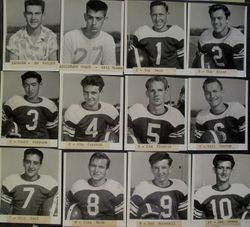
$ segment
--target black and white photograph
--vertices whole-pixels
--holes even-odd
[[[122,66],[123,62],[123,1],[109,1],[99,0],[95,1],[87,0],[64,0],[63,23],[63,47],[62,64],[76,64],[99,65],[115,65]]]
[[[151,1],[140,1],[127,1],[126,10],[126,45],[127,43],[125,56],[126,64],[126,68],[129,69],[136,67],[168,68],[185,69],[186,54],[185,52],[186,48],[185,33],[186,30],[185,25],[186,3],[182,2],[171,2],[163,0]],[[140,9],[140,13],[138,13],[138,9]],[[129,73],[128,69],[127,73]]]
[[[58,132],[58,120],[59,98],[59,87],[60,85],[58,72],[47,72],[25,71],[8,71],[2,72],[2,119],[1,142],[2,145],[17,146],[32,146],[55,147],[57,146]],[[44,142],[39,143],[41,140]]]
[[[144,144],[148,144],[150,149],[152,149],[152,144],[156,149],[159,144],[162,149],[166,144],[166,150],[171,144],[170,148],[176,147],[176,149],[185,149],[186,139],[186,135],[185,131],[186,127],[186,118],[185,109],[186,97],[185,93],[186,87],[186,80],[181,78],[177,78],[161,76],[133,76],[131,75],[126,77],[126,121],[125,142],[127,150],[135,149],[137,145]]]
[[[61,152],[58,150],[34,148],[1,148],[1,195],[0,218],[1,222],[42,224],[59,224],[61,215],[61,168]],[[34,223],[34,216],[36,218]]]
[[[0,50],[3,50],[3,1],[0,1],[0,14],[1,12],[0,21]],[[3,51],[1,51],[0,56],[0,71],[2,70],[3,64]]]
[[[63,89],[61,95],[62,99],[61,122],[60,124],[61,128],[60,144],[61,148],[74,149],[86,149],[84,148],[93,149],[122,149],[122,136],[123,126],[122,128],[123,112],[123,77],[111,76],[89,75],[64,73],[62,81],[63,83],[62,87]]]
[[[247,7],[243,5],[231,5],[220,3],[189,3],[188,49],[189,53],[188,64],[189,68],[196,69],[216,69],[211,72],[213,73],[219,70],[232,70],[236,71],[233,76],[238,77],[236,76],[246,77],[245,71],[246,67],[246,30],[247,26],[246,21],[246,14]]]
[[[58,0],[4,0],[5,6],[5,57],[5,63],[8,63],[13,60],[32,61],[59,61],[59,51],[60,47],[59,43],[60,37],[60,1]]]
[[[66,152],[64,155],[64,163],[65,167],[64,178],[64,225],[71,226],[75,219],[76,220],[80,221],[80,227],[86,220],[93,221],[88,223],[88,226],[95,225],[96,221],[104,221],[111,224],[109,226],[125,226],[126,214],[125,216],[126,198],[126,154],[114,152],[110,153],[96,152]]]
[[[249,210],[250,198],[250,184],[249,177],[247,177],[248,169],[250,162],[250,156],[242,154],[227,154],[221,153],[219,154],[207,154],[193,155],[192,185],[192,193],[193,197],[192,206],[192,218],[194,223],[203,223],[200,220],[222,220],[236,219],[247,220],[250,216]]]
[[[128,226],[135,226],[136,220],[140,219],[140,221],[160,221],[164,224],[164,220],[188,220],[189,214],[189,200],[188,196],[189,192],[190,179],[190,155],[178,153],[156,152],[155,153],[129,152],[129,166],[128,171],[129,183],[128,192],[130,195],[128,199]],[[156,222],[154,226],[158,226]],[[143,166],[143,171],[141,170]]]
[[[211,145],[215,149],[225,149],[242,150],[247,149],[247,136],[248,132],[247,123],[247,81],[242,79],[229,79],[213,77],[201,78],[190,79],[189,90],[190,94],[189,106],[190,104],[189,112],[190,110],[189,119],[190,130],[189,139],[189,149],[211,149]]]

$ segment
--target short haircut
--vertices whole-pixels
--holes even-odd
[[[89,161],[89,166],[93,160],[96,159],[103,159],[107,160],[106,169],[108,169],[110,165],[110,161],[111,163],[110,159],[105,153],[101,152],[95,152],[91,157]]]
[[[173,159],[171,158],[167,152],[157,152],[153,154],[149,157],[149,162],[151,166],[151,167],[157,162],[165,159],[169,160],[168,165],[171,166],[172,164]]]
[[[223,90],[223,86],[221,82],[222,81],[220,81],[216,78],[209,78],[205,79],[205,81],[203,82],[203,86],[202,87],[205,92],[205,90],[206,86],[211,83],[218,83],[219,87],[220,85],[221,90]]]
[[[99,87],[99,91],[103,91],[102,90],[105,84],[102,77],[99,75],[93,75],[89,76],[86,76],[83,80],[82,78],[81,85],[82,87],[89,86],[87,85],[97,86]]]
[[[151,1],[150,8],[150,14],[152,12],[152,8],[155,6],[165,6],[163,7],[167,10],[165,11],[168,12],[168,6],[166,2],[161,0],[156,0],[152,2]]]
[[[232,169],[235,165],[235,162],[233,156],[228,154],[219,154],[215,156],[213,160],[213,164],[216,169],[219,162],[230,161],[231,163],[231,165]]]
[[[42,164],[43,158],[44,156],[42,151],[38,149],[34,148],[28,148],[30,149],[26,149],[24,152],[23,161],[27,159],[25,158],[29,155],[38,155],[40,159],[40,164]]]
[[[27,8],[27,6],[31,5],[34,6],[41,6],[42,10],[42,14],[43,12],[44,14],[45,4],[44,0],[25,0],[24,4],[25,8],[25,12]]]
[[[21,77],[23,85],[25,81],[25,80],[29,78],[36,78],[38,83],[40,84],[42,80],[42,78],[40,74],[34,71],[29,71],[25,72]]]
[[[164,86],[165,90],[169,87],[168,82],[166,78],[161,76],[155,76],[150,78],[149,78],[146,82],[145,86],[148,91],[149,88],[151,83],[156,82],[154,81],[161,82],[165,85]]]
[[[106,16],[108,8],[107,4],[104,2],[100,0],[89,0],[86,5],[86,11],[87,13],[89,9],[90,9],[96,12],[99,11],[104,11],[104,15]]]
[[[211,18],[212,13],[218,10],[223,10],[225,14],[226,18],[228,18],[231,14],[227,6],[226,6],[222,4],[215,4],[209,7],[209,14]]]

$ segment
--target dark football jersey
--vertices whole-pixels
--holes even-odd
[[[48,130],[55,128],[57,128],[58,124],[58,109],[56,105],[50,100],[44,97],[38,97],[42,100],[38,103],[31,103],[27,101],[21,96],[14,96],[7,101],[3,106],[3,117],[4,115],[3,123],[4,125],[5,118],[11,120],[17,124],[19,132],[18,132],[21,136],[21,138],[40,139],[50,139]]]
[[[199,141],[204,132],[208,130],[212,130],[220,132],[223,137],[223,143],[245,143],[245,117],[246,111],[244,106],[237,102],[229,102],[225,104],[227,108],[223,113],[216,115],[211,113],[210,109],[202,110],[204,111],[199,112],[196,118],[196,127],[195,134],[196,142],[200,142]]]
[[[187,188],[186,184],[182,181],[177,179],[171,179],[168,187],[164,188],[156,186],[152,181],[143,181],[138,184],[135,188],[131,198],[130,205],[130,215],[132,219],[138,218],[138,211],[140,207],[147,203],[157,205],[161,210],[161,216],[165,219],[187,219],[187,205],[188,207],[187,198]]]
[[[193,214],[195,219],[233,219],[240,218],[245,208],[249,205],[250,201],[250,190],[245,185],[241,184],[232,184],[229,189],[221,191],[216,190],[213,185],[208,185],[201,188],[197,190],[197,191],[194,195],[194,212]]]
[[[124,207],[123,200],[123,188],[121,184],[111,179],[107,179],[107,180],[103,185],[96,187],[91,185],[85,180],[81,179],[74,183],[68,195],[68,200],[70,204],[78,203],[81,208],[83,219],[94,220],[92,219],[103,220],[123,219],[123,211]]]
[[[166,105],[165,104],[166,112],[161,115],[156,115],[152,114],[141,104],[136,104],[128,109],[129,119],[128,126],[133,129],[134,135],[139,139],[141,143],[147,144],[172,144],[170,143],[176,144],[184,142],[184,118],[182,114],[176,108]]]
[[[6,178],[3,182],[2,186],[1,199],[1,211],[0,213],[4,214],[8,214],[10,213],[16,215],[39,215],[39,210],[46,199],[53,196],[57,193],[58,188],[57,183],[53,178],[47,175],[40,175],[39,179],[35,181],[27,181],[23,179],[21,175],[14,174],[16,175],[11,175]]]
[[[216,65],[216,68],[229,69],[234,69],[243,70],[244,62],[244,35],[237,29],[230,27],[230,31],[225,37],[221,38],[215,38],[213,34],[213,30],[211,29],[206,30],[201,34],[198,45],[198,48],[200,52],[208,54],[214,61]]]
[[[135,36],[137,37],[139,44],[146,52],[149,58],[149,62],[151,67],[155,67],[178,68],[183,68],[184,48],[184,33],[183,29],[175,25],[170,26],[168,30],[164,32],[157,32],[153,30],[153,29],[149,27],[144,25],[135,31]]]
[[[64,117],[63,130],[63,134],[69,136],[74,141],[99,141],[104,136],[106,131],[108,127],[112,127],[112,131],[116,131],[118,127],[119,121],[119,114],[116,108],[112,105],[104,102],[100,102],[100,108],[95,111],[91,111],[83,108],[81,104],[72,104],[66,111]]]

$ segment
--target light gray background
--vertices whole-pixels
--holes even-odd
[[[152,27],[152,21],[150,15],[150,5],[151,1],[138,1],[130,0],[132,1],[128,1],[127,22],[127,26],[128,28],[127,33],[129,34],[133,34],[137,28],[143,25],[147,25],[151,27]],[[169,9],[168,19],[167,23],[170,25],[177,25],[182,28],[184,29],[184,3],[182,2],[167,2]]]
[[[22,84],[21,75],[25,73],[27,71],[6,71],[4,72],[3,73],[4,77],[3,78],[3,102],[5,101],[14,95],[24,95],[25,93]],[[60,85],[59,80],[59,72],[53,72],[37,71],[42,77],[42,88],[41,86],[39,95],[48,98],[59,98],[59,89]]]
[[[235,102],[233,101],[239,102],[244,105],[246,102],[246,82],[245,80],[235,79],[224,79],[218,78],[222,83],[223,84],[224,94],[224,101],[227,102]],[[201,110],[207,108],[209,108],[209,105],[205,99],[204,94],[202,87],[203,83],[206,78],[194,78],[196,79],[191,79],[191,89],[190,87],[191,94],[190,99],[191,97],[191,110]]]
[[[126,78],[128,82],[126,88],[128,100],[128,106],[130,106],[137,103],[140,103],[146,106],[148,105],[148,99],[145,94],[146,90],[145,84],[148,79],[153,76],[127,76]],[[176,105],[182,86],[185,85],[185,79],[179,78],[172,78],[168,77],[167,79],[169,84],[168,93],[166,100],[166,101],[170,100],[175,102]]]
[[[203,186],[211,184],[212,185],[216,183],[216,177],[213,170],[213,166],[212,162],[215,155],[216,154],[203,154],[199,155],[193,155],[193,161],[195,164],[196,168],[193,168],[193,175],[194,183],[193,185],[195,190]],[[238,154],[232,154],[233,158],[234,156],[235,164],[234,169],[231,175],[230,182],[231,183],[240,183],[244,184],[249,187],[250,187],[250,178],[248,177],[250,162],[250,155]]]
[[[88,179],[90,178],[88,169],[88,165],[90,157],[95,153],[93,152],[88,152],[84,151],[86,152],[70,152],[64,153],[64,160],[66,161],[65,170],[64,175],[65,173],[66,179],[65,183],[66,187],[66,191],[70,190],[71,187],[73,183],[80,179]],[[117,181],[121,184],[124,185],[124,174],[126,174],[126,170],[124,164],[124,153],[109,153],[105,152],[108,157],[109,157],[111,161],[110,164],[110,168],[107,175],[109,179],[110,178]]]
[[[153,153],[146,153],[137,152],[133,153],[130,153],[131,157],[131,164],[130,162],[131,170],[131,176],[129,176],[131,181],[131,187],[133,187],[139,183],[140,182],[145,180],[149,180],[154,178],[152,173],[150,164],[148,160],[149,158]],[[172,165],[172,169],[170,174],[170,178],[174,178],[182,180],[187,184],[188,184],[188,160],[189,154],[173,153],[169,153],[170,156],[173,160]]]
[[[1,178],[2,181],[8,176],[12,174],[20,174],[24,173],[23,162],[23,158],[24,150],[27,148],[1,148],[2,157],[1,162],[2,173]],[[44,174],[52,176],[57,182],[58,180],[59,162],[59,150],[53,149],[41,148],[37,148],[42,151],[44,155],[43,163],[39,171],[40,174]]]
[[[5,0],[6,4],[7,18],[7,22],[8,26],[24,26],[26,25],[26,21],[23,14],[24,12],[24,1],[26,0]],[[55,25],[60,24],[60,0],[45,0],[45,13],[43,21],[43,25]]]
[[[87,76],[88,75],[78,74],[64,74],[63,77],[63,108],[67,108],[72,104],[80,103],[83,102],[83,96],[82,87],[80,83],[83,78]],[[115,104],[120,103],[120,86],[121,78],[117,76],[102,76],[103,79],[105,84],[103,90],[101,101],[109,103],[114,105]]]
[[[64,34],[67,32],[71,30],[78,29],[85,26],[84,14],[86,11],[86,2],[89,0],[64,0]],[[108,32],[116,31],[121,32],[122,28],[121,27],[121,1],[104,1],[107,3],[108,7],[107,17],[108,17],[104,23],[103,28],[102,30]]]

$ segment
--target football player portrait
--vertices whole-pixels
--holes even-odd
[[[63,131],[63,141],[98,142],[105,141],[109,141],[118,142],[119,122],[119,113],[117,109],[112,104],[101,101],[101,98],[105,84],[106,78],[99,75],[88,75],[90,76],[81,77],[82,78],[80,82],[82,94],[80,95],[84,98],[80,102],[75,104],[71,104],[66,110],[64,114],[63,125],[62,129]],[[71,88],[67,91],[72,93]],[[72,77],[67,79],[72,80]],[[74,77],[78,79],[79,77]],[[111,78],[114,80],[116,78]]]
[[[134,135],[137,139],[137,143],[148,144],[184,144],[185,125],[185,121],[184,117],[180,111],[175,106],[171,99],[171,95],[173,95],[173,90],[176,88],[170,88],[170,83],[171,79],[163,76],[155,76],[151,77],[145,78],[140,79],[141,84],[136,84],[140,86],[144,81],[146,90],[146,103],[140,103],[132,104],[128,109],[128,138]],[[128,77],[129,84],[128,89],[128,93],[130,93],[130,88],[132,91],[132,81],[138,82],[136,78]],[[138,90],[138,86],[134,87],[137,95],[135,99],[139,100]],[[179,82],[178,86],[181,86],[181,83],[184,83],[184,80],[176,82],[176,84]],[[130,96],[130,101],[128,102],[134,101],[135,97]],[[176,90],[175,92],[177,97],[175,98],[179,98]]]
[[[72,1],[65,1],[64,11],[65,19],[64,29],[65,33],[63,39],[63,64],[81,64],[104,65],[115,65],[120,63],[116,56],[120,50],[118,47],[116,50],[116,42],[120,46],[121,21],[119,17],[121,14],[121,3],[117,2],[96,0],[97,1],[87,0],[82,1],[76,0]],[[107,20],[109,16],[113,20]],[[116,12],[112,11],[115,9],[119,11]],[[85,23],[81,24],[83,20]]]
[[[72,177],[76,178],[81,175],[82,177],[71,184],[66,194],[66,199],[65,210],[66,214],[65,219],[68,220],[123,220],[124,200],[124,190],[122,185],[124,176],[123,168],[119,169],[119,166],[112,161],[119,162],[121,168],[123,166],[123,154],[114,153],[108,155],[102,152],[97,152],[93,153],[68,153],[67,158],[66,167],[68,170],[66,182],[69,186],[69,182],[73,179],[69,177],[72,170],[78,171],[82,169],[88,169],[88,171],[81,173],[75,173],[77,176]],[[71,164],[75,165],[79,164],[83,167],[72,168]],[[119,174],[119,182],[111,178],[112,176],[117,178]],[[83,176],[89,175],[84,180]],[[116,174],[111,168],[115,168]],[[88,165],[82,166],[84,162]],[[77,158],[80,161],[76,161]]]
[[[149,155],[143,154],[148,160],[140,154],[131,154],[133,159],[141,160],[139,162],[148,161],[150,165],[150,169],[153,176],[153,179],[141,181],[134,186],[132,185],[130,203],[130,219],[183,219],[187,219],[188,201],[188,189],[186,184],[183,180],[175,178],[170,177],[171,175],[180,176],[184,176],[185,174],[180,175],[176,169],[173,169],[172,163],[178,160],[178,165],[181,166],[181,171],[189,171],[182,169],[184,164],[185,166],[187,160],[183,155],[178,157],[175,155],[173,155],[174,159],[168,153],[164,152],[158,152],[154,153],[150,153]],[[134,161],[134,166],[132,165],[132,170],[136,168],[136,162]],[[131,177],[133,178],[136,176],[132,175]],[[142,175],[142,172],[139,173]]]
[[[245,176],[241,175],[245,172],[244,167],[249,165],[249,158],[245,155],[239,155],[219,154],[215,155],[197,155],[194,160],[196,165],[194,171],[194,179],[196,179],[194,197],[193,219],[241,219],[243,213],[249,209],[250,197],[250,189],[244,183],[237,183],[241,180],[246,183],[248,180],[244,180]],[[203,172],[207,174],[205,178],[196,174]],[[206,185],[207,181],[216,183]],[[235,167],[240,170],[234,172]],[[208,175],[209,172],[214,173],[214,175]],[[199,184],[201,188],[196,188]],[[211,176],[216,176],[212,178]]]
[[[45,2],[44,0],[24,0],[22,1],[13,0],[9,1],[6,1],[7,10],[8,28],[7,38],[6,43],[6,62],[13,60],[22,60],[45,61],[58,61],[58,45],[57,34],[60,30],[55,28],[59,25],[59,11],[57,11],[59,7],[59,1],[52,1],[50,0]],[[22,15],[16,12],[17,7],[21,12],[21,7],[25,9]],[[23,17],[24,16],[26,24],[23,27]],[[49,24],[49,28],[42,24]],[[45,17],[45,10],[47,14]]]
[[[57,104],[59,92],[55,87],[58,83],[58,74],[53,72],[43,72],[44,76],[48,81],[44,81],[40,73],[33,71],[28,71],[19,76],[20,72],[16,73],[12,72],[12,74],[5,72],[4,75],[4,82],[5,86],[4,91],[5,97],[10,97],[3,103],[2,112],[2,138],[13,138],[36,139],[57,139],[58,135],[58,109]],[[23,95],[15,95],[11,97],[13,90],[7,90],[8,85],[13,87],[17,86],[17,79],[21,80],[23,89],[25,94]],[[40,93],[47,93],[56,95],[56,99],[51,99],[41,96]],[[43,81],[47,85],[49,80],[54,85],[53,92],[49,91],[51,86],[43,87]],[[18,86],[17,90],[20,89]]]
[[[200,34],[198,41],[198,51],[196,52],[196,56],[193,60],[192,64],[192,68],[202,68],[225,69],[229,69],[244,70],[245,47],[244,26],[245,26],[244,22],[245,6],[228,6],[224,4],[212,4],[214,5],[200,4],[196,7],[192,3],[191,10],[191,15],[194,27],[196,23],[197,28],[191,28],[190,34],[194,36]],[[202,25],[207,28],[207,24],[205,24],[205,20],[199,25],[197,24],[199,20],[196,16],[198,11],[204,12],[206,7],[207,10],[210,18],[211,23],[210,28],[206,29],[198,28],[198,27]],[[195,47],[190,44],[190,50]],[[237,16],[232,17],[232,14],[236,14]],[[204,60],[204,65],[200,64]]]
[[[246,103],[224,101],[224,86],[222,81],[216,78],[206,78],[203,82],[202,88],[205,99],[209,107],[202,110],[197,113],[195,121],[195,127],[194,134],[196,143],[239,143],[244,144],[246,140],[245,135],[246,127],[245,123],[246,119],[246,110],[243,104]],[[232,80],[225,82],[230,85],[228,82],[234,83],[234,88],[236,88],[237,83],[236,79],[235,82]],[[238,86],[240,86],[239,83],[243,82],[242,90],[244,91],[244,81],[239,81]],[[236,98],[231,95],[232,100]],[[229,85],[227,89],[230,90]],[[242,99],[244,101],[244,94]]]
[[[184,29],[181,27],[184,23],[184,3],[172,3],[168,4],[167,1],[161,0],[157,0],[155,1],[151,1],[150,4],[146,1],[140,1],[128,2],[128,9],[132,11],[128,13],[131,18],[128,18],[128,30],[131,34],[128,41],[128,49],[127,64],[128,68],[132,66],[131,59],[132,51],[136,57],[136,51],[139,58],[144,57],[141,53],[145,52],[147,59],[147,66],[143,61],[141,67],[158,67],[184,69]],[[140,21],[139,17],[144,18],[143,14],[139,16],[138,13],[133,11],[132,7],[135,8],[135,7],[147,10],[146,15],[150,12],[151,23],[147,23],[147,19],[143,20],[144,25],[141,26],[133,32],[134,23],[138,25],[137,18]],[[174,24],[170,24],[171,22],[175,22],[178,21],[181,26]],[[178,12],[179,18],[177,19],[174,14]],[[147,9],[144,7],[147,6]]]
[[[58,183],[52,176],[45,174],[40,173],[44,162],[48,161],[48,156],[54,161],[56,160],[54,154],[50,156],[47,151],[45,156],[45,153],[39,149],[33,148],[25,149],[23,155],[23,166],[24,172],[20,174],[13,174],[13,171],[16,168],[20,168],[18,164],[13,166],[13,156],[20,157],[22,156],[16,153],[20,153],[20,149],[16,151],[9,148],[5,149],[2,155],[2,165],[6,168],[1,172],[5,172],[12,173],[2,180],[1,201],[0,213],[3,215],[19,215],[42,216],[58,216]],[[7,170],[8,163],[12,170]],[[53,163],[53,167],[58,166],[57,163]],[[10,162],[9,163],[11,157],[12,161],[12,166]],[[50,202],[50,206],[48,206],[47,202]],[[48,166],[46,163],[45,165],[47,168]]]

